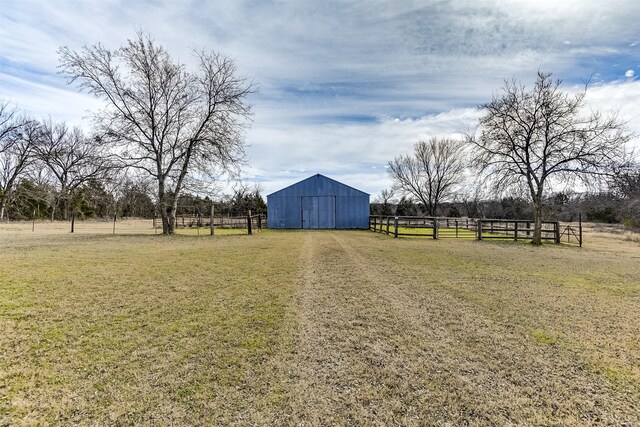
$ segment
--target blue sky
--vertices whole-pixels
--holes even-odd
[[[592,79],[589,100],[593,108],[617,111],[633,131],[640,132],[640,7],[638,0],[534,1],[194,1],[60,1],[0,0],[0,95],[35,115],[87,126],[89,112],[100,108],[101,102],[79,92],[56,73],[58,47],[65,45],[74,49],[99,42],[115,49],[140,28],[150,33],[178,59],[189,66],[191,48],[216,49],[236,59],[239,72],[257,83],[260,90],[251,99],[254,121],[246,136],[248,161],[244,176],[247,181],[260,182],[266,194],[319,172],[375,195],[390,185],[384,165],[396,155],[409,152],[416,141],[433,136],[458,136],[474,127],[478,116],[475,106],[488,101],[499,90],[504,79],[513,77],[531,85],[539,68],[563,79],[567,90],[578,90],[586,79]]]

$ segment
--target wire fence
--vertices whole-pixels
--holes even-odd
[[[121,218],[115,217],[111,219],[76,219],[49,221],[51,220],[43,220],[0,222],[0,239],[18,238],[30,235],[37,236],[75,234],[145,235],[162,234],[162,222],[160,218]],[[255,215],[240,217],[215,217],[212,228],[210,218],[191,218],[185,215],[177,217],[175,233],[179,235],[210,235],[213,230],[215,234],[251,234],[257,231],[261,231],[267,224],[266,217],[262,215]]]

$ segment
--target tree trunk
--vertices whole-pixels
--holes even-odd
[[[171,207],[167,207],[162,204],[160,211],[162,220],[163,228],[163,234],[167,235],[171,235],[175,233],[175,210],[173,213]]]
[[[175,234],[176,222],[177,200],[170,205],[166,206],[162,206],[161,210],[163,223],[163,234],[167,235],[171,235]]]
[[[67,195],[63,192],[61,197],[60,197],[58,202],[62,213],[62,219],[65,221],[69,220],[69,204]],[[65,191],[64,188],[63,191]]]
[[[175,234],[175,230],[177,222],[176,220],[177,210],[178,200],[177,195],[173,195],[172,202],[168,211],[168,217],[170,229],[170,233],[168,234]]]
[[[159,180],[158,185],[158,191],[159,209],[162,220],[163,228],[163,235],[171,235],[175,233],[175,218],[177,206],[177,200],[170,201],[167,193],[165,189],[165,185],[164,180]]]
[[[534,203],[534,230],[531,244],[538,245],[542,244],[541,234],[542,224],[542,196],[536,196]]]

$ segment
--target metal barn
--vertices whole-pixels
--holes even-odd
[[[369,194],[346,185],[322,175],[318,174],[268,195],[267,199],[268,219],[269,228],[280,229],[367,229],[369,214]]]

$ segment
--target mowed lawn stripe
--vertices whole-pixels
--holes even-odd
[[[441,423],[457,419],[456,423],[498,424],[527,422],[534,425],[558,422],[579,425],[603,422],[634,422],[638,420],[639,384],[637,374],[637,342],[640,324],[634,295],[639,283],[631,279],[628,268],[621,268],[618,277],[627,293],[613,297],[605,286],[595,291],[559,285],[552,280],[534,279],[538,263],[547,264],[547,273],[556,273],[562,278],[563,264],[573,256],[561,259],[562,249],[548,247],[533,253],[528,245],[434,242],[420,244],[412,240],[387,242],[391,249],[382,251],[366,235],[347,239],[337,234],[339,244],[363,276],[385,293],[380,299],[408,324],[407,333],[416,339],[405,348],[425,346],[424,364],[433,366],[426,381],[434,381],[442,387],[441,393],[432,393],[427,400],[441,410],[434,418],[426,412],[419,418]],[[476,271],[457,268],[463,262],[481,262],[486,254],[501,252],[503,262],[508,256],[518,267],[513,269],[510,262],[488,263],[483,267],[491,273],[491,280],[480,280]],[[596,258],[591,268],[597,275],[613,266]],[[627,265],[633,269],[629,254],[618,254],[620,267]],[[405,365],[416,358],[407,354]],[[415,378],[416,388],[424,378]],[[612,316],[612,310],[625,316]],[[581,252],[565,252],[574,255]]]
[[[314,424],[416,425],[448,423],[477,425],[498,424],[552,424],[577,425],[636,421],[637,383],[631,378],[622,388],[591,367],[584,347],[581,351],[544,340],[548,326],[532,321],[539,306],[533,302],[535,295],[512,296],[515,308],[501,307],[501,300],[494,303],[472,298],[457,288],[476,286],[475,274],[454,271],[457,250],[447,242],[423,242],[388,240],[367,233],[327,232],[306,235],[307,271],[299,291],[302,311],[298,358],[294,363],[298,380],[294,387],[292,410],[296,423],[310,422]],[[530,256],[528,246],[514,245],[509,250],[519,256]],[[477,245],[467,247],[467,256],[488,247]],[[504,279],[511,271],[499,267],[493,272]],[[516,309],[521,310],[522,318],[503,319]],[[535,292],[543,291],[548,284],[533,286]],[[477,292],[483,293],[482,283],[478,282]]]

